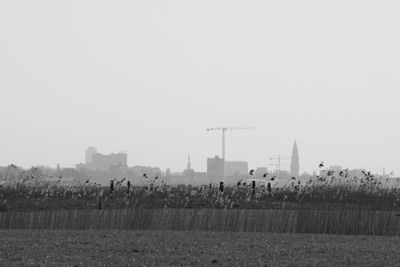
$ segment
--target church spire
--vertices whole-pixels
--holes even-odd
[[[291,162],[290,166],[291,174],[293,177],[298,177],[299,175],[299,154],[297,144],[297,143],[295,140],[292,152]]]
[[[186,167],[187,170],[191,170],[191,166],[190,155],[188,155],[187,169]]]

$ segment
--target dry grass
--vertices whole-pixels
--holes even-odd
[[[0,235],[0,262],[2,266],[126,266],[205,266],[209,265],[240,266],[400,266],[400,239],[393,237],[352,236],[303,234],[279,234],[249,233],[182,231],[110,231],[104,230],[60,231],[36,230],[32,231],[20,230],[1,230]]]
[[[355,234],[378,235],[400,235],[400,218],[394,211],[348,210],[265,210],[253,209],[249,210],[243,209],[147,209],[137,208],[132,209],[84,210],[62,210],[0,213],[0,228],[5,229],[118,229],[141,230],[183,230],[253,232],[312,233],[331,234]]]
[[[56,183],[50,183],[40,179],[26,180],[21,177],[14,177],[0,183],[0,211],[15,210],[66,209],[97,208],[100,200],[104,208],[135,208],[139,207],[148,208],[216,208],[233,209],[237,208],[250,209],[266,209],[297,208],[307,206],[315,208],[323,208],[337,206],[352,209],[364,208],[374,210],[400,210],[400,179],[379,179],[368,173],[365,173],[359,177],[351,177],[341,172],[337,174],[328,173],[324,176],[316,176],[306,180],[290,180],[284,185],[280,185],[271,178],[270,187],[261,186],[254,189],[250,186],[241,184],[236,186],[223,188],[225,192],[221,193],[218,186],[212,184],[205,186],[179,186],[171,187],[159,179],[149,177],[135,186],[128,186],[125,178],[120,181],[112,180],[114,186],[105,187],[87,182],[67,185]]]
[[[350,178],[347,174],[339,173],[340,179],[330,174],[323,177],[316,176],[309,181],[298,181],[294,179],[286,186],[279,188],[262,187],[254,189],[243,184],[228,188],[221,192],[218,187],[211,185],[199,187],[185,186],[171,187],[161,181],[148,179],[141,186],[127,187],[124,181],[113,181],[113,186],[109,188],[88,183],[72,185],[48,184],[32,180],[27,181],[18,179],[0,185],[0,228],[7,229],[119,229],[196,230],[251,232],[327,233],[333,234],[400,235],[400,199],[400,184],[394,184],[390,187],[384,187],[381,181],[366,172],[360,177]]]

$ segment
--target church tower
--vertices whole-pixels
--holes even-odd
[[[188,155],[188,160],[186,169],[189,170],[191,170],[191,166],[190,155]]]
[[[291,175],[296,178],[299,177],[299,155],[298,151],[297,142],[295,141],[292,152],[291,162],[290,167]]]
[[[188,160],[186,168],[183,172],[183,178],[185,179],[186,183],[191,184],[195,182],[195,173],[191,166],[190,154],[189,156],[188,154]]]

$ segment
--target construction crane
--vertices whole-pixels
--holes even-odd
[[[222,159],[225,159],[225,138],[226,132],[227,130],[231,130],[248,129],[254,129],[254,127],[219,127],[215,128],[209,128],[205,130],[209,131],[216,130],[221,130],[222,132]]]
[[[292,158],[290,157],[282,157],[281,155],[277,155],[279,156],[276,156],[268,158],[271,161],[276,161],[276,163],[272,163],[270,164],[274,166],[277,168],[278,174],[281,170],[281,166],[282,164],[281,161],[283,160],[287,160]]]

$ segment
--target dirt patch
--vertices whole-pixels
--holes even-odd
[[[113,266],[203,266],[207,265],[218,266],[349,266],[400,266],[400,239],[396,237],[352,236],[330,235],[299,234],[253,233],[178,231],[97,231],[87,230],[77,231],[1,230],[0,235],[0,262],[2,266]]]

